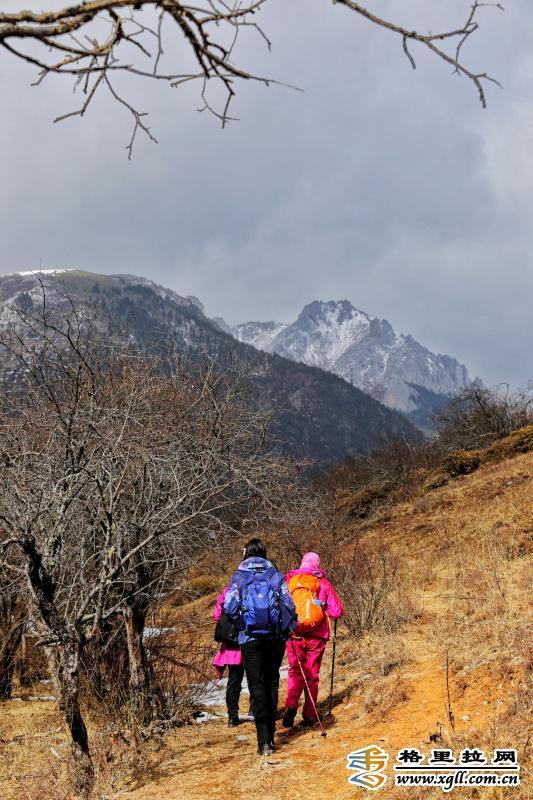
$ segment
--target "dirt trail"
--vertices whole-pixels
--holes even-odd
[[[333,715],[325,720],[327,737],[298,725],[286,732],[278,722],[278,751],[268,762],[255,756],[255,728],[251,721],[229,730],[224,719],[181,728],[146,743],[137,751],[117,748],[109,755],[93,740],[109,777],[114,775],[113,790],[104,781],[102,794],[111,800],[346,800],[363,795],[347,782],[346,757],[350,751],[373,743],[382,746],[394,762],[398,749],[415,746],[428,755],[432,746],[449,746],[452,731],[448,717],[446,641],[454,641],[453,662],[449,671],[450,697],[454,718],[454,746],[517,746],[524,757],[529,746],[528,717],[531,706],[523,691],[532,659],[528,654],[533,541],[532,493],[533,453],[506,462],[486,466],[475,473],[405,505],[364,528],[365,538],[383,537],[403,564],[406,592],[413,595],[414,604],[397,631],[387,636],[378,631],[355,643],[340,627]],[[20,780],[30,773],[40,782],[50,771],[50,764],[62,767],[66,739],[54,704],[9,702],[2,704],[0,724],[0,799],[41,798],[41,792],[22,793]],[[433,800],[442,796],[441,790],[410,792],[391,786],[390,780],[378,796],[384,800]],[[209,619],[212,597],[206,597],[188,606],[204,632],[203,622]],[[323,713],[327,708],[331,646],[327,647],[319,699]],[[531,799],[529,787],[513,792],[513,800]],[[481,795],[474,790],[460,790],[461,800],[470,800]],[[484,800],[498,800],[509,795],[485,791]],[[45,797],[66,799],[68,795],[51,793]],[[514,712],[505,719],[501,716],[510,706]],[[212,635],[205,622],[206,643]]]
[[[149,783],[140,774],[116,796],[136,800],[207,800],[214,798],[279,800],[286,797],[296,800],[305,800],[314,797],[342,800],[353,797],[357,790],[347,783],[346,756],[351,750],[373,743],[379,744],[394,757],[403,746],[418,747],[427,753],[433,745],[430,736],[448,728],[445,655],[437,650],[431,639],[431,619],[443,604],[432,592],[424,592],[426,619],[408,634],[406,641],[411,657],[409,663],[385,678],[377,695],[375,711],[370,700],[364,676],[354,676],[349,666],[339,666],[337,681],[345,696],[335,704],[332,717],[327,721],[327,737],[323,738],[318,730],[305,730],[298,726],[286,732],[278,722],[278,751],[266,763],[255,756],[254,723],[243,724],[236,731],[227,729],[225,721],[213,722],[176,733],[166,742],[170,758],[159,758],[149,766]],[[489,676],[480,675],[468,692],[463,689],[459,698],[452,684],[451,695],[456,733],[486,729],[494,715],[501,710],[501,693],[492,689],[487,700],[483,692]],[[326,701],[330,660],[326,658],[323,667],[320,700]],[[394,791],[386,788],[379,795],[384,798],[394,796]],[[507,693],[511,688],[512,678],[506,685]],[[384,701],[390,706],[385,712]]]
[[[115,796],[132,800],[273,800],[344,799],[356,797],[358,790],[347,782],[346,756],[350,751],[374,743],[384,747],[393,761],[401,747],[417,747],[428,755],[432,747],[445,746],[454,735],[454,747],[487,744],[502,714],[519,694],[525,676],[514,656],[521,643],[511,637],[515,620],[528,624],[524,601],[528,594],[528,558],[513,558],[511,542],[517,552],[528,552],[533,526],[531,507],[532,454],[505,463],[490,465],[415,502],[396,507],[393,514],[367,530],[365,537],[384,537],[412,577],[413,590],[420,613],[400,629],[398,646],[401,651],[395,666],[395,652],[384,651],[383,669],[368,671],[369,658],[359,658],[356,649],[365,645],[340,638],[336,674],[336,698],[332,717],[327,720],[327,737],[300,727],[285,732],[278,723],[278,751],[267,763],[256,756],[253,723],[229,730],[223,721],[193,727],[170,734],[162,750]],[[454,720],[453,733],[449,721],[445,641],[458,621],[464,623],[454,670],[449,671],[450,697]],[[326,711],[331,646],[322,667],[322,682],[319,700]],[[407,797],[404,790],[391,786],[390,781],[378,795],[385,800]],[[473,598],[459,609],[453,595],[456,590]],[[462,790],[462,800],[474,797],[476,790]],[[374,638],[369,645],[370,661],[379,641]],[[515,746],[510,742],[496,741],[493,746]],[[437,628],[449,620],[449,631]],[[423,795],[412,793],[408,800],[416,800]]]

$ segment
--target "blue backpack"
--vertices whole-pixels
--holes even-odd
[[[255,570],[250,572],[236,571],[236,581],[240,596],[241,602],[239,626],[247,635],[253,638],[273,638],[281,636],[286,632],[288,621],[280,590],[283,577],[275,568],[270,567],[265,570]]]

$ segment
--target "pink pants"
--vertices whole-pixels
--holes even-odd
[[[293,638],[287,642],[287,655],[289,666],[287,695],[285,707],[297,707],[303,690],[305,696],[303,714],[303,719],[315,719],[314,702],[316,706],[319,684],[319,673],[323,654],[327,643],[324,639],[308,637],[299,639]],[[308,693],[302,673],[302,668],[309,688]]]

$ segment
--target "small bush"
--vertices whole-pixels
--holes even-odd
[[[344,607],[344,622],[351,634],[358,638],[369,630],[378,625],[388,630],[392,629],[398,621],[393,605],[388,601],[398,582],[398,560],[388,552],[383,544],[379,543],[373,547],[364,549],[361,545],[357,546],[350,558],[333,570],[332,579],[343,601]]]
[[[436,438],[430,441],[412,441],[399,438],[394,438],[384,441],[382,446],[363,455],[348,458],[343,462],[324,472],[317,480],[317,484],[328,492],[344,490],[349,493],[372,486],[387,487],[389,493],[394,490],[395,495],[405,497],[414,488],[419,486],[423,476],[430,470],[436,468],[442,456],[443,450]]]
[[[516,430],[507,437],[491,445],[486,452],[486,460],[496,460],[516,454],[533,452],[533,424]]]
[[[471,451],[459,450],[449,454],[443,461],[443,470],[451,477],[468,474],[478,469],[481,462],[481,455],[479,451]]]
[[[533,425],[530,425],[511,434],[511,440],[514,440],[514,448],[516,452],[524,453],[533,451]]]
[[[154,675],[153,687],[157,719],[172,720],[175,725],[185,723],[195,712],[203,707],[206,683],[212,679],[212,645],[199,642],[198,629],[183,630],[154,638],[150,643],[150,655]]]
[[[15,673],[18,677],[19,687],[29,687],[39,682],[50,678],[49,666],[44,648],[36,645],[39,637],[30,633],[22,636],[21,646],[17,653],[15,667]]]
[[[346,491],[342,492],[337,495],[337,508],[346,515],[358,519],[362,519],[366,517],[376,505],[388,497],[391,488],[389,484],[370,484],[352,492]]]
[[[429,477],[423,485],[422,490],[423,492],[427,492],[432,491],[441,487],[445,485],[449,482],[450,476],[442,472],[436,472],[429,476]]]
[[[17,656],[25,627],[27,610],[22,598],[18,592],[10,587],[8,581],[0,587],[5,591],[0,592],[0,700],[11,697],[12,684],[17,664]]]

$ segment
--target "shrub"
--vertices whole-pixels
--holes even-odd
[[[438,440],[420,442],[396,438],[392,438],[384,441],[382,446],[366,454],[349,458],[332,469],[326,470],[318,479],[317,484],[327,491],[343,489],[352,492],[357,489],[365,489],[370,485],[384,487],[404,495],[420,483],[420,476],[438,465],[443,452]]]
[[[394,625],[390,625],[392,609],[388,602],[391,594],[398,584],[398,559],[391,555],[383,544],[378,544],[370,548],[358,545],[351,556],[341,565],[333,569],[332,579],[343,601],[344,609],[343,620],[352,635],[358,638],[378,624],[390,630]]]
[[[485,450],[456,450],[448,454],[444,459],[440,470],[431,474],[426,480],[422,488],[423,492],[431,491],[445,485],[452,478],[473,472],[481,465],[487,462],[500,460],[514,455],[533,451],[533,424],[514,431],[509,435],[493,443]]]
[[[471,451],[459,450],[451,453],[443,460],[443,470],[451,477],[468,474],[476,470],[480,466],[481,460],[481,455],[479,451]]]
[[[173,724],[181,724],[186,722],[203,706],[206,693],[206,685],[212,678],[212,642],[205,644],[199,640],[198,629],[194,626],[189,631],[184,628],[161,635],[150,640],[149,648],[153,674],[154,699],[157,711],[156,720],[172,720]]]
[[[348,516],[360,519],[365,518],[376,505],[387,497],[391,490],[390,484],[370,484],[352,492],[347,491],[341,492],[337,495],[337,508]]]
[[[91,640],[85,649],[81,660],[80,679],[84,701],[93,716],[100,714],[108,721],[131,724],[132,720],[129,711],[129,704],[131,697],[129,682],[130,677],[125,627],[122,620],[116,620],[106,625],[98,636]]]
[[[513,432],[507,437],[493,444],[487,449],[486,456],[486,460],[493,460],[507,457],[514,454],[525,453],[533,451],[533,425],[529,425]]]
[[[514,448],[517,452],[524,453],[533,451],[533,425],[531,425],[512,433],[510,438],[514,440]]]
[[[429,477],[423,485],[422,490],[424,492],[428,492],[436,489],[441,487],[445,485],[449,482],[450,475],[443,472],[435,472],[429,476]]]
[[[23,633],[21,639],[21,645],[17,651],[15,667],[15,671],[20,687],[29,687],[41,681],[49,679],[51,676],[48,662],[44,648],[38,645],[38,642],[40,637],[31,631],[28,633]]]

